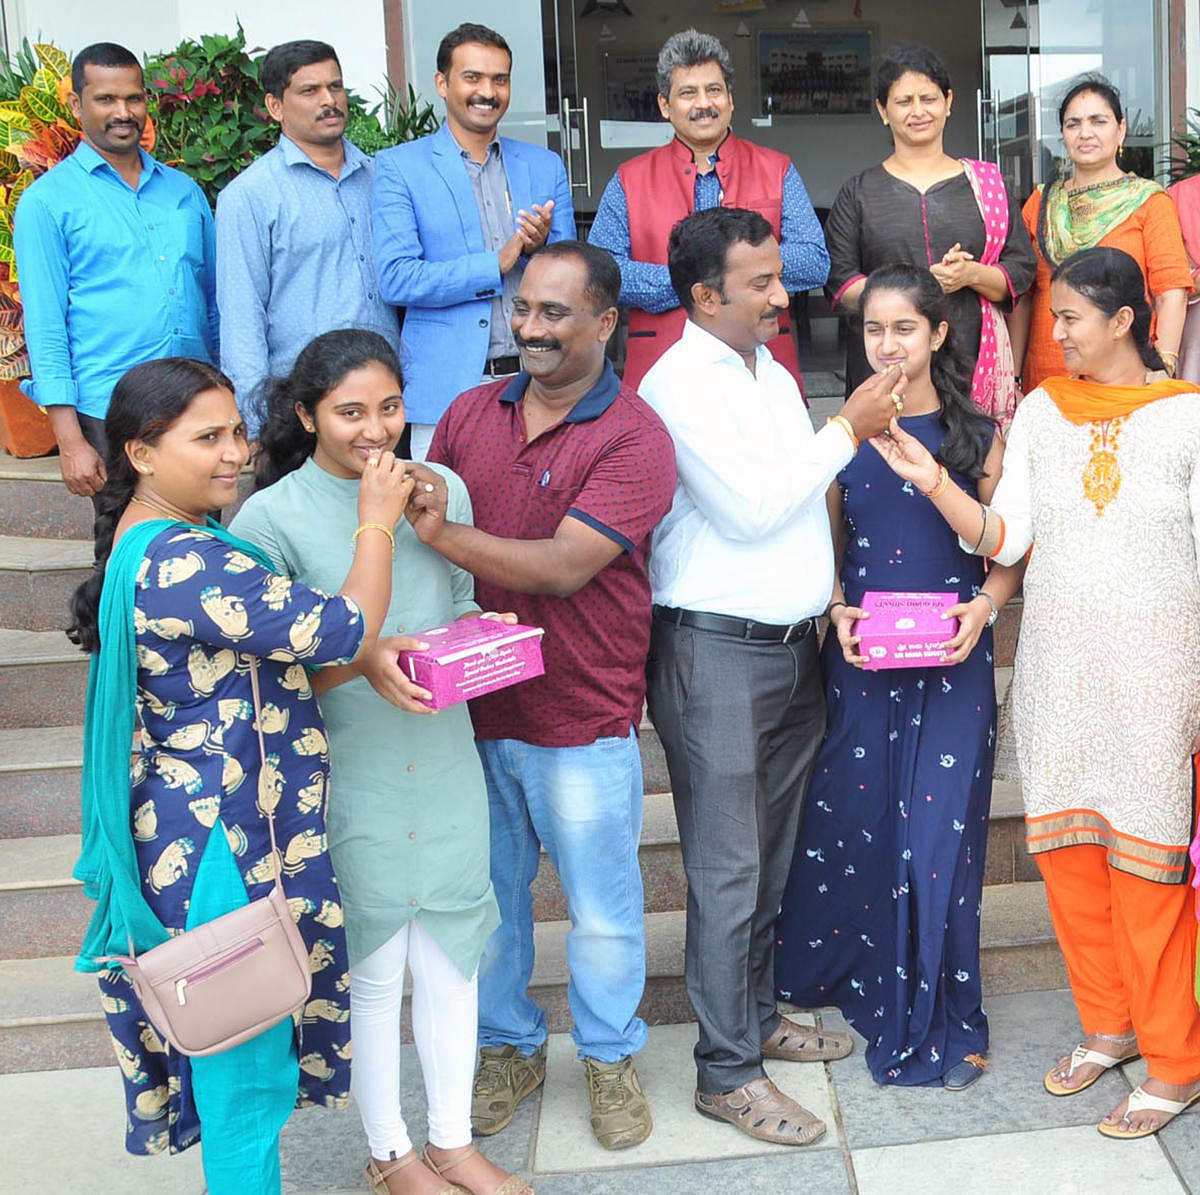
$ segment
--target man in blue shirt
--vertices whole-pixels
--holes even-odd
[[[399,352],[399,325],[395,309],[383,300],[374,273],[370,203],[373,162],[343,136],[347,118],[346,92],[336,51],[324,42],[301,40],[276,46],[264,57],[260,73],[268,112],[282,127],[278,145],[239,174],[219,195],[217,207],[217,290],[221,324],[221,367],[232,378],[250,437],[255,438],[263,417],[258,390],[265,378],[287,374],[300,351],[313,337],[336,328],[355,327],[377,331]]]
[[[151,158],[139,145],[147,119],[147,99],[140,64],[129,50],[109,42],[82,49],[73,62],[69,105],[84,135],[74,153],[32,184],[19,201],[15,215],[14,244],[24,312],[24,327],[33,381],[22,383],[23,392],[47,410],[59,448],[63,478],[71,492],[88,497],[97,494],[105,482],[103,421],[115,382],[134,364],[173,355],[217,361],[214,225],[207,200],[193,180]]]
[[[569,186],[561,159],[543,147],[499,136],[496,130],[510,103],[512,54],[504,37],[483,25],[464,23],[441,39],[434,84],[446,105],[446,122],[436,134],[381,152],[376,159],[373,198],[376,267],[381,289],[388,301],[407,306],[402,337],[405,395],[413,459],[423,460],[439,418],[458,394],[483,382],[518,373],[520,366],[510,324],[514,298],[527,256],[548,242],[575,238],[575,225]]]

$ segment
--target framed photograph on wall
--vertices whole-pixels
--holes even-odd
[[[871,52],[872,30],[858,26],[850,28],[825,28],[760,30],[757,35],[760,111],[763,116],[864,115],[873,111]]]

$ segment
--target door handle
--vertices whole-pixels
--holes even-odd
[[[586,95],[582,99],[581,119],[584,155],[584,171],[585,175],[582,187],[590,197],[592,182],[590,143],[590,127],[589,120],[588,99]]]

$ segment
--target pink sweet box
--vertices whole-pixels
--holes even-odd
[[[854,633],[861,636],[859,654],[868,657],[863,669],[870,670],[927,667],[944,663],[944,652],[940,646],[957,633],[958,618],[942,620],[940,614],[960,602],[956,592],[891,592],[867,591],[859,606],[872,617],[856,621]]]
[[[412,680],[432,693],[431,708],[440,709],[543,675],[544,671],[541,649],[544,628],[506,624],[492,619],[470,618],[426,630],[414,636],[430,645],[423,651],[400,651],[400,666]]]

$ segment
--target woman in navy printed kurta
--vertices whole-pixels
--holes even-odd
[[[134,758],[129,812],[145,897],[170,932],[184,928],[195,875],[211,832],[223,829],[252,900],[269,894],[272,878],[266,805],[273,804],[286,895],[311,955],[313,990],[297,1026],[300,1072],[297,1105],[342,1106],[349,1092],[350,1052],[348,965],[338,890],[326,848],[324,817],[329,754],[324,726],[308,680],[307,668],[353,658],[364,630],[355,602],[324,594],[272,573],[204,530],[173,527],[153,539],[140,572],[134,610],[138,650],[138,705],[143,725]],[[123,971],[101,972],[103,1002],[128,1097],[127,1149],[136,1153],[175,1152],[195,1143],[200,1127],[191,1095],[189,1058],[167,1049],[143,1012]],[[260,789],[249,670],[249,656],[258,656],[267,769]]]

